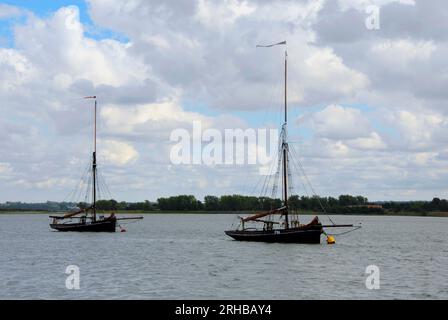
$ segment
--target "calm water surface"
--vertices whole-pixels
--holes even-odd
[[[448,218],[336,216],[336,223],[362,223],[363,229],[336,238],[336,245],[326,245],[324,237],[321,245],[275,244],[236,242],[222,233],[235,219],[235,215],[146,215],[143,221],[126,225],[126,233],[62,233],[49,230],[47,215],[0,214],[0,299],[248,299],[448,299]],[[80,290],[68,290],[65,286],[66,277],[65,270],[68,265],[79,265],[81,275]],[[380,290],[366,290],[366,266],[376,264],[380,269]],[[312,218],[304,217],[304,222]]]

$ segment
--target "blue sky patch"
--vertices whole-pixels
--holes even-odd
[[[85,28],[85,35],[90,38],[97,40],[108,39],[113,39],[125,43],[130,40],[125,35],[106,29],[100,27],[94,24],[89,15],[88,6],[85,1],[79,0],[63,0],[41,1],[17,0],[4,0],[2,3],[31,11],[40,18],[47,18],[62,7],[71,6],[77,6],[79,10],[80,20]],[[0,19],[0,47],[13,47],[13,28],[15,24],[23,23],[25,21],[25,17],[14,17],[7,19]]]

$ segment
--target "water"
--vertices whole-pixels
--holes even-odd
[[[339,223],[362,223],[363,228],[343,236],[336,236],[336,245],[326,245],[324,237],[321,245],[271,244],[234,241],[222,233],[235,219],[235,215],[146,215],[144,220],[126,226],[127,233],[63,233],[49,230],[47,215],[0,214],[0,299],[448,299],[448,218],[338,216],[334,219]],[[80,270],[80,290],[68,290],[65,286],[67,276],[65,270],[68,265],[78,265]],[[380,290],[366,290],[366,267],[373,264],[380,268]]]

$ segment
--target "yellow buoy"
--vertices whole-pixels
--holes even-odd
[[[328,237],[327,235],[327,244],[335,244],[335,238],[333,236],[329,235]]]

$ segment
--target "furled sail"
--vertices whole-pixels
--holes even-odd
[[[286,206],[284,206],[270,211],[264,212],[259,213],[242,219],[243,222],[253,221],[258,219],[269,215],[283,213],[285,210],[286,212]]]
[[[51,218],[60,219],[66,219],[70,218],[87,211],[93,208],[92,207],[91,205],[90,207],[83,209],[78,210],[73,212],[70,212],[68,213],[63,216],[50,216]]]
[[[92,208],[92,206],[84,209],[81,209],[77,211],[65,214],[64,217],[65,218],[69,218],[79,214],[85,212],[90,209]]]

